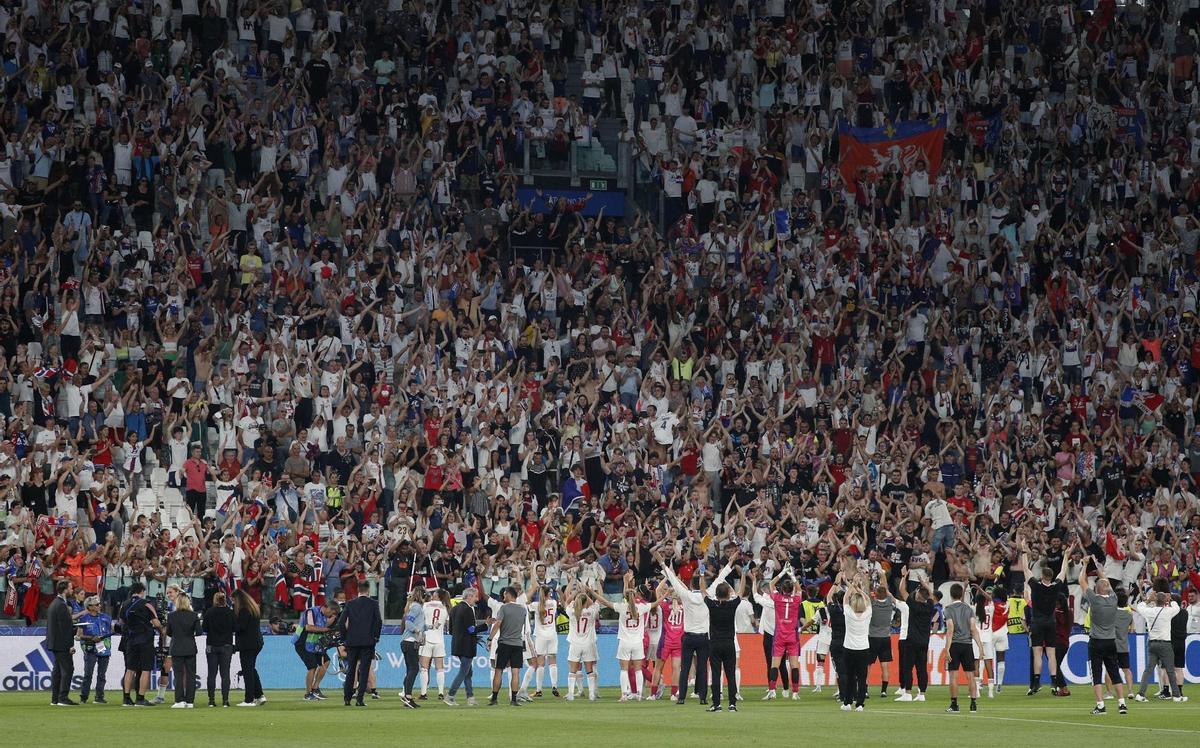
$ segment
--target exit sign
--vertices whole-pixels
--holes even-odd
[[[589,189],[592,191],[607,191],[608,183],[607,185],[607,180],[601,179],[591,179],[589,182]]]

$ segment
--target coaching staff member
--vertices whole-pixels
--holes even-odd
[[[194,708],[196,668],[198,650],[196,638],[202,632],[201,617],[192,610],[190,597],[184,594],[178,594],[175,601],[176,609],[167,616],[166,632],[170,638],[169,652],[172,659],[175,681],[175,702],[171,708]]]
[[[225,593],[219,591],[214,594],[212,605],[203,614],[202,629],[206,636],[206,647],[208,707],[215,707],[215,692],[218,672],[221,680],[222,707],[229,707],[230,669],[233,651],[235,621],[233,611],[228,607]]]
[[[523,662],[524,630],[528,614],[527,608],[515,602],[518,593],[516,587],[504,587],[502,594],[503,604],[497,613],[492,628],[492,635],[497,641],[495,664],[493,669],[492,692],[488,706],[496,706],[504,669],[510,669],[510,705],[519,706],[517,698],[520,680],[520,670]]]
[[[350,706],[353,691],[356,706],[365,706],[364,699],[376,646],[380,638],[382,627],[382,619],[378,604],[373,598],[364,595],[355,598],[347,603],[337,623],[347,654],[347,674],[343,694],[345,706]]]
[[[693,575],[691,589],[680,580],[669,563],[656,551],[651,554],[662,568],[665,577],[680,598],[684,614],[684,632],[681,643],[678,704],[685,703],[687,693],[686,686],[693,659],[696,665],[695,684],[702,705],[707,704],[709,680],[708,665],[710,657],[710,614],[703,595],[699,589],[702,575]],[[715,593],[715,587],[709,589],[709,594]]]
[[[723,672],[728,686],[728,710],[737,712],[738,689],[737,678],[737,652],[734,620],[737,609],[741,601],[739,596],[733,595],[731,586],[723,580],[732,572],[733,566],[728,564],[718,576],[714,596],[705,596],[704,601],[709,610],[710,622],[710,653],[713,701],[707,711],[714,712],[721,711],[721,685]]]
[[[46,648],[54,656],[51,674],[51,706],[74,706],[79,704],[70,698],[71,682],[73,674],[74,635],[75,631],[70,608],[66,601],[71,589],[70,581],[62,580],[55,583],[55,597],[48,609]]]
[[[1027,554],[1023,552],[1021,559],[1026,581],[1025,597],[1030,601],[1029,610],[1030,629],[1029,634],[1033,660],[1033,674],[1027,694],[1032,696],[1040,690],[1043,653],[1046,655],[1052,684],[1057,676],[1057,662],[1053,653],[1056,640],[1055,612],[1059,596],[1068,594],[1064,581],[1071,553],[1064,553],[1061,567],[1057,575],[1047,566],[1042,567],[1042,578],[1035,582],[1029,582],[1031,575]]]
[[[145,598],[145,584],[135,581],[130,587],[131,600],[126,604],[121,617],[123,624],[120,648],[124,655],[126,670],[123,682],[123,706],[151,707],[155,705],[144,698],[149,686],[150,676],[154,666],[155,656],[154,643],[155,631],[162,627],[155,608]],[[131,699],[131,691],[136,693],[136,701]]]
[[[1097,702],[1092,711],[1093,715],[1105,714],[1104,693],[1104,673],[1106,669],[1117,692],[1119,713],[1128,714],[1125,698],[1125,692],[1115,639],[1118,635],[1116,623],[1118,604],[1110,582],[1105,575],[1102,566],[1089,557],[1084,563],[1084,568],[1079,578],[1079,583],[1084,600],[1088,603],[1091,626],[1088,645],[1090,663]],[[1090,560],[1098,575],[1094,590],[1088,583],[1087,565]],[[1127,638],[1127,631],[1120,634]]]
[[[478,638],[476,627],[475,607],[478,597],[478,590],[472,586],[464,591],[461,600],[451,611],[449,624],[451,637],[451,656],[459,658],[460,666],[453,680],[447,697],[444,702],[448,706],[457,706],[455,695],[460,686],[465,687],[469,706],[475,706],[472,682],[473,659],[476,655]]]
[[[946,639],[951,643],[947,663],[947,677],[949,684],[951,703],[946,712],[955,713],[959,712],[958,699],[958,672],[959,668],[968,674],[971,712],[977,712],[978,682],[974,679],[975,661],[973,643],[981,653],[983,649],[974,609],[963,601],[964,589],[962,583],[953,583],[950,589],[951,603],[943,608],[946,622]]]

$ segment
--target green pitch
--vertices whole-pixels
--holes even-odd
[[[127,745],[131,739],[145,745],[218,747],[231,741],[258,746],[343,745],[425,741],[424,745],[542,746],[601,745],[642,740],[648,745],[711,748],[796,745],[815,740],[824,745],[874,746],[883,744],[937,746],[1051,745],[1100,747],[1114,744],[1200,746],[1200,691],[1190,703],[1158,702],[1130,703],[1130,715],[1117,715],[1115,701],[1108,702],[1109,715],[1091,717],[1092,698],[1080,687],[1068,698],[1024,696],[1024,690],[1012,686],[996,699],[981,699],[979,713],[969,715],[965,699],[957,716],[943,713],[949,701],[945,688],[931,689],[926,703],[898,703],[872,696],[864,713],[840,712],[829,693],[802,693],[801,701],[762,702],[763,688],[751,688],[739,713],[706,713],[695,699],[682,706],[667,701],[619,703],[616,690],[605,689],[597,703],[546,698],[518,708],[483,705],[489,694],[476,692],[482,705],[468,708],[461,692],[457,709],[430,699],[417,711],[403,709],[393,690],[364,708],[343,707],[339,692],[330,687],[326,702],[304,702],[297,691],[268,691],[268,704],[258,708],[209,709],[202,693],[194,710],[121,708],[120,693],[109,693],[110,705],[88,704],[70,708],[48,706],[48,694],[0,694],[0,720],[10,728],[11,746],[83,744],[92,746]]]

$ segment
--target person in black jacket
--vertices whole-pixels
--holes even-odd
[[[723,670],[728,688],[728,711],[737,711],[738,688],[737,683],[737,655],[734,618],[742,598],[733,594],[731,586],[723,580],[733,569],[732,564],[722,570],[715,588],[715,597],[704,596],[704,602],[709,610],[710,621],[709,636],[710,643],[709,654],[711,666],[710,676],[713,700],[707,711],[712,712],[721,711],[721,684]]]
[[[475,606],[479,594],[475,587],[464,590],[461,600],[451,611],[449,624],[451,636],[451,656],[459,657],[460,667],[453,680],[447,697],[444,702],[447,706],[457,706],[455,695],[460,685],[465,687],[469,705],[475,705],[472,682],[472,669],[478,641],[476,630]]]
[[[166,625],[166,632],[169,638],[169,653],[172,659],[175,682],[175,702],[171,708],[194,708],[196,665],[198,649],[195,637],[202,633],[200,616],[193,611],[190,598],[184,594],[178,594],[175,599],[175,610],[168,615]]]
[[[70,581],[60,580],[55,585],[55,598],[51,603],[47,612],[47,625],[46,648],[53,656],[51,676],[51,706],[73,706],[79,704],[70,698],[71,682],[73,674],[73,663],[75,631],[70,608],[66,600],[71,590]]]
[[[847,680],[844,675],[845,671],[845,632],[844,593],[835,587],[831,587],[826,606],[831,633],[830,654],[834,667],[837,681],[838,693],[838,700],[845,703],[841,695],[846,687]]]
[[[928,686],[928,654],[934,610],[930,589],[922,581],[910,597],[908,593],[908,570],[906,566],[903,571],[903,581],[899,586],[900,600],[908,605],[908,621],[906,635],[900,642],[900,685],[904,693],[897,701],[925,701],[925,696]],[[914,682],[913,674],[915,669],[917,694],[912,694]]]
[[[356,692],[355,706],[365,706],[364,697],[369,677],[370,667],[382,629],[382,619],[377,601],[367,596],[359,596],[347,603],[337,623],[347,654],[347,672],[344,688],[344,700],[346,707],[351,705],[352,692]]]
[[[233,650],[234,614],[227,604],[227,600],[224,592],[218,592],[213,595],[212,606],[204,613],[202,628],[206,635],[207,685],[209,707],[215,707],[215,688],[218,671],[221,679],[222,707],[229,707],[230,673],[230,666]]]
[[[266,703],[256,665],[257,658],[263,647],[259,605],[243,590],[239,589],[233,593],[234,609],[234,632],[236,636],[236,648],[239,654],[245,691],[244,701],[238,704],[239,707],[255,707]]]

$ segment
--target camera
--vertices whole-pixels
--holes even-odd
[[[269,626],[272,634],[279,635],[290,635],[295,633],[297,628],[296,624],[292,622],[283,620],[281,617],[276,616],[269,619]]]

